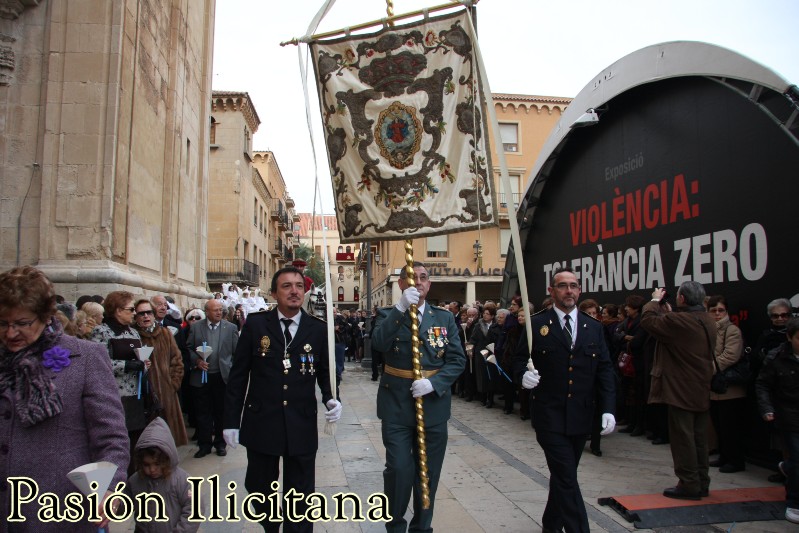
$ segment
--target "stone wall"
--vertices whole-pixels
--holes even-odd
[[[0,224],[0,265],[4,270],[16,264],[34,264],[46,272],[66,298],[124,288],[137,294],[172,293],[184,304],[205,297],[208,184],[208,156],[214,14],[215,0],[44,0],[23,10],[17,18],[0,20],[0,194],[2,205]]]

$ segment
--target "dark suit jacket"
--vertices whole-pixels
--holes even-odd
[[[215,347],[208,360],[212,361],[215,357],[219,361],[220,373],[224,383],[228,382],[233,356],[236,350],[239,337],[237,327],[226,320],[220,320],[219,346]],[[199,356],[195,349],[209,340],[210,331],[207,318],[192,324],[186,341],[186,345],[191,357],[191,364],[190,385],[197,387],[202,386],[202,371],[196,367],[196,361]]]
[[[591,434],[592,413],[597,409],[602,413],[615,413],[615,386],[613,370],[601,323],[579,311],[576,325],[577,335],[575,347],[571,348],[554,309],[540,311],[532,317],[533,349],[533,362],[541,377],[539,385],[531,391],[531,403],[532,423],[534,428],[569,435]],[[518,377],[525,372],[529,354],[524,328],[517,345],[515,369]]]
[[[316,452],[318,446],[316,388],[317,383],[321,391],[323,405],[332,398],[328,360],[327,323],[303,311],[296,334],[290,343],[288,350],[291,366],[287,371],[284,367],[284,335],[276,310],[249,314],[243,328],[226,389],[224,428],[240,428],[240,443],[250,449],[267,455],[303,455]],[[310,363],[307,357],[313,354],[314,375],[309,372]],[[302,371],[302,354],[306,357],[304,375]],[[268,338],[268,348],[261,350],[266,343]]]
[[[421,361],[424,370],[439,369],[438,374],[428,378],[435,390],[424,397],[424,419],[426,427],[445,422],[450,418],[451,398],[451,386],[465,368],[465,356],[460,339],[460,332],[452,314],[448,310],[427,304],[423,318],[419,326]],[[402,313],[394,307],[380,309],[371,335],[373,348],[383,353],[385,364],[398,369],[409,370],[413,369],[411,348],[410,317],[408,313]],[[415,426],[415,403],[410,391],[413,380],[390,375],[384,372],[380,382],[377,398],[377,415],[382,420],[407,426]],[[434,327],[441,327],[443,346],[432,346],[429,340]]]

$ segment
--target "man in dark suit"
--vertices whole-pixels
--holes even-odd
[[[533,349],[532,357],[535,369],[524,371],[529,355],[525,331],[519,339],[516,354],[516,372],[522,376],[522,387],[532,389],[530,405],[532,423],[538,442],[544,451],[550,473],[550,487],[548,500],[542,519],[543,532],[589,533],[588,519],[577,478],[577,468],[588,436],[591,432],[593,411],[598,408],[602,414],[602,436],[611,433],[615,427],[614,407],[615,403],[613,370],[601,323],[584,313],[578,311],[576,305],[581,291],[577,278],[571,269],[564,268],[554,271],[549,292],[554,301],[554,307],[535,314],[532,319]]]
[[[431,283],[426,267],[422,263],[414,262],[415,287],[409,287],[405,268],[400,276],[399,286],[404,292],[395,307],[384,308],[379,311],[372,334],[372,348],[383,353],[385,365],[377,396],[377,415],[382,421],[382,437],[386,452],[386,467],[384,471],[384,490],[392,519],[386,526],[388,532],[405,532],[407,523],[403,516],[407,508],[412,491],[414,516],[410,523],[410,531],[432,531],[431,526],[435,496],[447,443],[447,422],[450,417],[451,399],[451,386],[465,368],[465,357],[458,330],[450,310],[433,306],[425,302]],[[420,478],[418,470],[418,444],[416,438],[416,423],[415,400],[423,396],[430,503],[429,509],[422,509]],[[411,318],[407,311],[412,305],[418,305],[420,350],[423,379],[414,380],[411,345]]]
[[[341,405],[332,395],[329,374],[327,324],[302,310],[305,282],[302,272],[294,267],[285,267],[275,272],[271,284],[271,295],[277,302],[277,309],[249,314],[243,329],[228,383],[225,411],[225,440],[234,448],[240,441],[247,449],[248,463],[244,487],[251,493],[269,494],[273,492],[272,483],[279,481],[279,459],[283,459],[283,493],[288,493],[292,489],[303,497],[295,506],[297,516],[304,517],[307,507],[303,499],[315,491],[315,461],[318,445],[316,391],[317,383],[322,395],[322,402],[327,408],[325,415],[327,422],[336,422],[341,414]],[[284,532],[311,532],[313,524],[305,520],[293,520],[287,513],[287,505],[283,505]],[[267,503],[253,503],[254,512],[266,514],[261,523],[265,530],[277,532],[281,524],[277,517],[270,517]]]
[[[209,454],[213,445],[219,456],[225,456],[227,452],[223,434],[223,415],[226,385],[238,339],[238,332],[236,326],[222,319],[223,306],[220,301],[212,299],[207,301],[204,307],[207,319],[193,322],[186,343],[191,359],[192,368],[189,380],[195,394],[195,406],[196,412],[199,450],[193,457],[201,458]],[[197,351],[204,344],[212,349],[210,356],[205,361]]]

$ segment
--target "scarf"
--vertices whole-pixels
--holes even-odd
[[[103,323],[107,325],[111,329],[115,336],[118,336],[130,329],[130,326],[123,325],[117,321],[114,317],[109,317],[107,316],[103,318]]]
[[[28,346],[16,352],[9,352],[5,346],[0,347],[0,393],[9,390],[14,394],[15,409],[23,427],[30,427],[60,414],[62,410],[62,402],[57,390],[42,365],[42,354],[47,350],[57,345],[63,333],[63,326],[54,315],[38,339]]]

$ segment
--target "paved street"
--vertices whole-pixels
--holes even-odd
[[[500,408],[486,409],[477,402],[468,403],[456,397],[453,402],[449,431],[449,444],[436,500],[434,525],[435,531],[466,533],[487,531],[538,532],[547,495],[548,473],[544,458],[528,422],[520,421],[518,414],[505,415]],[[347,363],[341,390],[344,411],[334,438],[321,433],[317,463],[317,489],[328,496],[329,513],[333,511],[332,495],[341,492],[354,492],[360,496],[366,513],[368,495],[381,491],[384,454],[380,434],[380,423],[375,414],[377,383],[370,380],[370,373],[362,370],[353,363]],[[587,452],[582,458],[579,474],[592,532],[623,532],[633,530],[633,526],[611,509],[597,504],[598,497],[659,492],[675,483],[668,446],[655,446],[643,437],[634,438],[626,434],[614,434],[602,440],[603,457],[598,458]],[[239,446],[223,458],[213,455],[194,460],[195,445],[181,447],[182,466],[192,475],[207,477],[218,473],[220,477],[220,507],[223,514],[227,508],[228,481],[236,481],[239,506],[246,493],[243,486],[247,452]],[[721,474],[711,468],[711,490],[745,487],[774,486],[765,480],[771,472],[748,464],[745,473]],[[346,532],[371,532],[386,531],[381,523],[330,522],[316,524],[315,531]],[[795,532],[797,526],[783,520],[734,524],[733,532]],[[243,520],[236,523],[206,523],[199,529],[203,532],[263,531],[258,525]],[[728,531],[732,524],[663,529],[659,531]],[[320,408],[319,427],[323,427],[324,419]],[[127,529],[116,525],[112,531]]]

